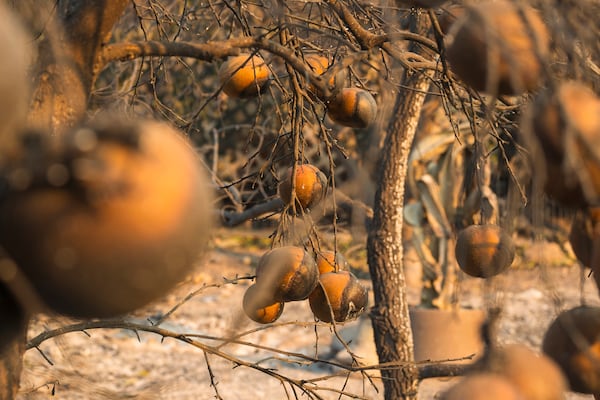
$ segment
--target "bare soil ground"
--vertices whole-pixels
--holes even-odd
[[[310,358],[317,357],[335,362],[347,362],[348,356],[330,327],[321,324],[316,328],[307,302],[288,303],[279,322],[265,328],[247,319],[241,309],[242,296],[251,281],[241,280],[237,284],[225,283],[224,278],[251,275],[256,261],[267,245],[258,232],[233,233],[229,230],[216,237],[214,248],[199,265],[195,273],[169,296],[128,318],[129,322],[145,324],[148,318],[157,318],[171,309],[190,293],[203,288],[168,317],[160,327],[174,334],[198,334],[199,347],[174,338],[164,338],[156,334],[125,329],[93,329],[65,334],[45,341],[36,349],[27,350],[19,399],[215,399],[307,398],[297,386],[291,385],[285,379],[304,385],[326,399],[349,398],[339,394],[346,393],[354,398],[383,399],[381,382],[375,371],[368,371],[370,378],[322,363],[310,362]],[[478,308],[493,303],[503,307],[498,340],[503,343],[523,343],[539,349],[544,331],[558,310],[582,303],[600,304],[597,291],[591,279],[583,280],[574,260],[552,243],[525,243],[511,270],[495,282],[492,289],[486,288],[480,280],[465,278],[461,286],[460,301],[462,305]],[[365,365],[377,363],[368,318],[361,318],[338,329]],[[51,315],[39,315],[30,328],[29,339],[47,330],[78,322]],[[420,384],[419,399],[435,399],[437,394],[458,378],[448,379],[427,379]],[[417,304],[419,297],[418,265],[407,256],[407,266],[410,304]],[[241,334],[237,343],[226,343],[212,338],[225,338]],[[567,399],[584,399],[592,397],[569,393]],[[257,240],[240,242],[239,237],[245,235]],[[246,365],[260,366],[260,372]]]

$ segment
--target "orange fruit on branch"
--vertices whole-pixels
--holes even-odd
[[[462,230],[457,237],[455,252],[457,261],[460,269],[469,275],[482,278],[487,278],[498,274],[506,270],[512,263],[515,253],[515,248],[511,237],[504,232],[501,228],[495,225],[487,224],[485,225],[472,225]]]
[[[308,209],[318,204],[325,195],[327,186],[327,179],[323,173],[316,167],[310,164],[300,164],[296,166],[294,177],[295,187],[295,196],[300,206],[304,209]],[[287,171],[285,177],[280,183],[278,187],[278,191],[281,198],[286,204],[290,204],[292,197],[292,175],[294,172],[291,166]]]
[[[320,76],[326,74],[331,67],[331,63],[328,57],[318,54],[307,54],[304,58],[307,64],[308,64],[315,74]],[[346,78],[346,69],[341,69],[341,70],[330,76],[327,83],[330,88],[335,88],[338,84],[342,85]],[[319,98],[324,99],[324,94],[316,87],[313,84],[309,83],[307,89],[312,98]]]
[[[375,99],[369,91],[359,88],[345,88],[330,101],[327,106],[328,114],[333,121],[341,125],[358,128],[365,128],[371,125],[376,120],[378,107]]]
[[[270,297],[271,291],[269,288],[264,288],[257,284],[252,284],[246,291],[243,300],[243,309],[247,316],[254,321],[263,324],[268,324],[277,320],[282,314],[284,307],[284,302],[276,301]]]
[[[225,93],[230,96],[242,98],[255,97],[264,90],[271,77],[271,72],[265,61],[257,55],[252,56],[244,54],[235,57],[231,57],[222,64],[218,73],[219,79]]]
[[[48,180],[24,187],[14,188],[0,206],[0,242],[24,273],[46,304],[59,313],[82,318],[109,317],[128,313],[164,295],[188,274],[208,240],[212,225],[211,192],[194,150],[180,132],[164,123],[107,120],[73,130],[57,151],[47,154],[42,167],[40,159],[33,168],[25,162],[14,166],[15,170],[47,171]]]
[[[307,64],[308,64],[315,74],[320,75],[324,73],[328,69],[330,65],[330,61],[328,57],[318,54],[309,54],[304,57]]]
[[[320,320],[326,322],[332,322],[332,317],[337,322],[343,322],[357,318],[367,308],[368,298],[367,290],[351,272],[347,271],[338,271],[322,274],[319,278],[319,284],[310,295],[309,300],[310,307],[315,317]]]
[[[318,269],[314,258],[302,248],[294,246],[284,246],[269,251],[262,256],[259,261],[256,272],[256,279],[261,288],[266,290],[270,290],[270,299],[277,301],[298,301],[306,299],[317,285],[318,281]]]
[[[316,259],[318,269],[320,274],[322,274],[330,272],[334,272],[342,270],[348,270],[348,263],[344,256],[338,251],[338,252],[327,250],[328,251],[317,252]]]

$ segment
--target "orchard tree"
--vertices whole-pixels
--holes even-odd
[[[14,399],[18,386],[30,303],[42,302],[54,310],[83,318],[119,315],[139,306],[125,295],[109,308],[82,305],[78,310],[68,310],[69,298],[58,298],[35,285],[25,296],[12,278],[23,269],[32,281],[44,260],[31,261],[26,246],[52,242],[42,233],[27,235],[36,220],[19,207],[28,191],[49,185],[71,195],[83,196],[87,208],[91,191],[101,199],[117,196],[122,187],[102,178],[114,172],[112,163],[145,147],[164,164],[148,162],[138,184],[150,176],[172,177],[200,173],[185,163],[187,151],[177,143],[152,142],[153,131],[168,129],[131,121],[154,117],[169,121],[193,141],[210,173],[225,226],[274,212],[280,216],[273,237],[274,245],[304,245],[319,249],[316,205],[292,179],[286,196],[276,193],[279,182],[314,163],[329,177],[319,183],[328,193],[332,233],[337,233],[338,201],[347,200],[335,185],[359,166],[367,169],[374,157],[379,162],[369,173],[375,187],[372,215],[368,224],[368,261],[375,301],[370,310],[386,399],[416,399],[418,379],[432,372],[415,365],[402,260],[403,205],[408,157],[417,128],[428,123],[421,110],[428,98],[438,98],[450,126],[458,130],[458,121],[467,121],[474,137],[474,177],[465,180],[465,190],[477,188],[482,199],[487,185],[482,172],[491,156],[501,160],[523,200],[528,195],[511,164],[509,152],[517,137],[535,137],[519,130],[523,107],[538,93],[556,93],[561,80],[577,80],[597,93],[600,88],[598,63],[600,56],[596,18],[600,11],[596,0],[464,2],[423,1],[263,1],[51,0],[39,2],[9,1],[5,11],[4,54],[1,92],[6,111],[1,150],[4,176],[2,244],[16,263],[5,261],[1,267],[0,305],[13,309],[11,343],[5,346],[0,367],[0,399]],[[145,195],[179,189],[192,200],[176,203],[190,219],[175,224],[178,233],[162,237],[137,252],[154,260],[159,243],[177,247],[176,255],[167,263],[179,265],[167,281],[176,280],[191,262],[187,249],[207,240],[197,225],[211,219],[203,213],[211,200],[198,194],[204,190],[177,179],[175,186],[149,186]],[[89,276],[94,276],[93,266],[122,262],[117,244],[108,242],[105,258],[90,255]],[[53,261],[72,269],[87,243],[54,254]],[[584,190],[590,177],[576,174],[583,205],[593,203],[594,191]],[[102,148],[101,166],[78,162]],[[169,289],[146,284],[147,300]],[[60,284],[74,276],[64,272],[58,279],[52,272],[43,276]],[[181,169],[162,175],[164,167],[182,164]],[[172,149],[185,155],[159,157]],[[51,234],[66,241],[60,227]],[[125,259],[131,265],[145,261]]]

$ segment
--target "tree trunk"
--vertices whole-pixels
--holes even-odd
[[[47,33],[39,42],[37,64],[34,69],[34,87],[28,123],[33,127],[44,130],[49,130],[54,134],[58,134],[70,128],[83,118],[87,109],[89,95],[99,70],[99,55],[103,45],[108,43],[113,27],[131,0],[70,0],[58,2],[56,11],[49,16],[46,26]]]
[[[52,134],[59,134],[71,127],[85,116],[89,96],[96,77],[100,71],[97,67],[100,51],[110,37],[113,27],[131,0],[67,0],[58,2],[55,10],[49,15],[43,16],[39,15],[39,10],[29,10],[19,2],[13,2],[14,9],[25,18],[40,18],[48,23],[44,25],[46,32],[39,41],[37,63],[32,69],[34,86],[28,121],[30,127]],[[21,336],[10,345],[0,357],[0,400],[10,400],[15,398],[18,389],[27,332],[23,332]]]
[[[408,309],[403,262],[402,233],[404,192],[408,158],[425,98],[425,94],[430,85],[430,76],[425,73],[406,71],[402,86],[406,88],[396,98],[392,118],[387,130],[381,159],[378,168],[378,188],[375,196],[374,215],[367,242],[368,262],[374,288],[375,304],[371,311],[371,316],[376,346],[380,363],[399,362],[407,362],[406,366],[381,370],[385,400],[416,399],[418,382],[417,370],[413,363],[413,342]]]

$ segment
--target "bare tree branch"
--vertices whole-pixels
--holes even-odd
[[[437,53],[438,49],[437,44],[432,40],[422,35],[408,31],[395,32],[392,34],[375,34],[365,29],[360,23],[349,9],[342,1],[336,0],[329,0],[328,3],[338,15],[346,24],[356,38],[359,43],[364,50],[369,50],[382,45],[384,43],[400,39],[406,39],[423,45],[433,51]]]
[[[269,213],[273,213],[282,210],[285,205],[283,201],[278,197],[271,200],[258,204],[243,211],[239,212],[225,210],[221,211],[221,219],[223,224],[228,227],[232,227],[237,226],[246,221],[260,217],[260,216]]]
[[[389,370],[404,367],[408,364],[404,362],[392,362],[374,365],[349,365],[341,362],[313,357],[301,353],[288,351],[241,340],[235,337],[228,338],[192,333],[179,333],[151,324],[146,324],[132,320],[124,319],[105,319],[85,321],[42,332],[28,341],[25,350],[36,349],[41,352],[40,346],[46,341],[68,333],[81,332],[97,329],[124,329],[136,332],[146,332],[156,334],[165,338],[170,338],[184,342],[200,349],[205,353],[217,356],[236,364],[258,370],[263,372],[271,370],[254,363],[243,360],[221,350],[224,344],[233,344],[251,347],[311,363],[320,363],[352,372],[358,372],[372,370]],[[463,361],[472,359],[473,355],[461,358],[422,362],[414,364],[418,370],[420,379],[426,378],[463,375],[470,368],[472,364],[456,364],[457,361]],[[299,384],[318,381],[329,378],[324,377],[313,380],[296,381],[278,374],[267,373],[269,375]],[[200,339],[223,342],[215,347],[194,339]],[[292,323],[304,326],[308,325],[325,326],[330,325],[320,322]],[[289,324],[281,324],[262,327],[261,329],[266,329]],[[296,360],[282,359],[287,362],[297,362]]]

